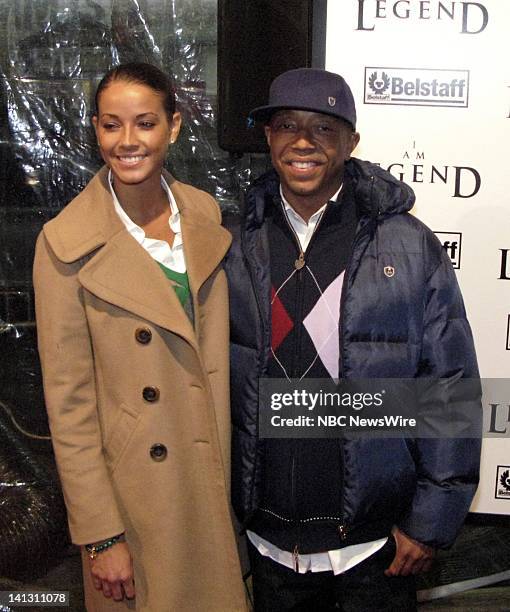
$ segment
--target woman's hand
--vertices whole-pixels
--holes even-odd
[[[106,550],[98,554],[93,560],[89,560],[93,583],[96,589],[103,591],[103,595],[108,598],[112,597],[116,601],[120,601],[126,596],[129,600],[135,597],[134,575],[132,559],[127,542],[118,542]]]

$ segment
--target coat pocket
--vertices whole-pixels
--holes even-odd
[[[141,415],[136,413],[123,404],[121,404],[115,421],[111,423],[109,431],[104,441],[103,446],[109,468],[113,474],[126,450],[141,419]]]

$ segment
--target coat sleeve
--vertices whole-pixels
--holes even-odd
[[[481,441],[479,437],[463,438],[424,438],[415,440],[415,456],[417,475],[417,486],[410,511],[399,523],[399,528],[416,540],[436,548],[447,548],[452,545],[465,519],[478,484]],[[472,333],[467,319],[461,294],[452,266],[446,254],[441,249],[441,260],[428,282],[426,299],[420,376],[435,380],[442,379],[442,387],[449,389],[448,395],[449,407],[455,402],[456,409],[466,418],[471,430],[481,432],[482,415],[480,383]]]
[[[43,376],[45,399],[54,450],[67,508],[71,536],[74,543],[80,545],[105,539],[124,531],[124,526],[118,509],[104,457],[97,408],[92,346],[88,328],[81,287],[78,281],[80,262],[62,263],[53,252],[42,231],[37,241],[34,268],[34,281],[38,343]]]

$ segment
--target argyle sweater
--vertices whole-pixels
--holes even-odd
[[[298,241],[286,218],[281,202],[276,201],[268,219],[272,290],[272,346],[273,356],[268,365],[268,376],[279,378],[339,378],[339,323],[340,301],[344,272],[348,262],[358,221],[355,202],[348,192],[337,201],[329,203],[305,252],[305,264],[299,271],[294,264],[299,254]],[[339,548],[342,544],[337,529],[341,523],[342,463],[341,446],[338,440],[324,439],[265,439],[263,501],[249,528],[281,549],[293,551],[297,545],[300,553],[310,553]]]

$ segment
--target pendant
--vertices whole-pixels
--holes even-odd
[[[295,260],[294,265],[296,270],[300,270],[304,267],[305,263],[304,254],[301,252],[299,255],[298,259]]]

